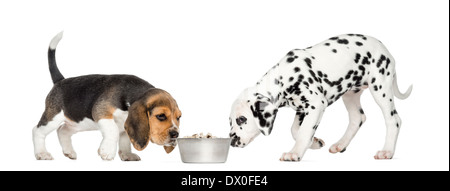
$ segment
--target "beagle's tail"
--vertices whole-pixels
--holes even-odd
[[[411,84],[405,93],[401,93],[398,87],[397,81],[397,77],[398,76],[394,75],[393,85],[393,89],[395,97],[396,97],[403,100],[409,97],[412,91],[412,87],[413,87]]]
[[[63,36],[63,32],[60,32],[51,40],[48,51],[48,58],[49,68],[52,80],[54,84],[64,79],[65,79],[63,75],[60,72],[57,66],[55,56],[56,48],[59,42],[62,38]]]

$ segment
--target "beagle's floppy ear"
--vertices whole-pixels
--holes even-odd
[[[129,107],[128,117],[127,118],[124,126],[127,133],[135,149],[140,151],[144,149],[148,145],[150,138],[150,128],[147,107],[143,100],[138,100]]]
[[[268,100],[264,99],[256,99],[258,100],[253,103],[255,104],[250,105],[250,108],[254,117],[257,122],[259,130],[265,135],[267,136],[271,133],[276,115],[278,111],[278,108]]]
[[[166,152],[168,154],[172,152],[174,150],[175,146],[164,146],[164,149]]]

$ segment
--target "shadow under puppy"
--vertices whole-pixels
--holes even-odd
[[[101,131],[103,139],[97,152],[103,160],[113,160],[117,151],[117,144],[119,144],[119,155],[122,161],[136,161],[141,160],[139,156],[131,152],[131,142],[137,150],[141,151],[148,145],[149,141],[159,145],[163,145],[166,152],[170,153],[176,146],[175,140],[178,136],[181,113],[175,100],[169,93],[161,89],[156,88],[144,80],[132,75],[87,75],[65,79],[57,67],[55,57],[56,46],[63,36],[62,31],[52,39],[48,51],[49,68],[54,85],[46,99],[45,110],[38,124],[32,129],[35,156],[37,160],[53,160],[51,155],[45,148],[45,138],[51,132],[57,128],[58,137],[65,156],[71,159],[76,159],[77,155],[72,146],[71,136],[79,131],[97,130]]]

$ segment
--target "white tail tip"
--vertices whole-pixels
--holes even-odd
[[[50,43],[49,47],[51,48],[49,49],[56,49],[56,47],[61,39],[62,39],[63,35],[63,32],[65,31],[62,31],[59,33],[54,37],[53,38]]]

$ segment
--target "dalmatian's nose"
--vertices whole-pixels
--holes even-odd
[[[231,142],[231,146],[236,147],[237,147],[241,144],[240,139],[240,137],[239,137],[235,135],[230,138],[232,138]]]

